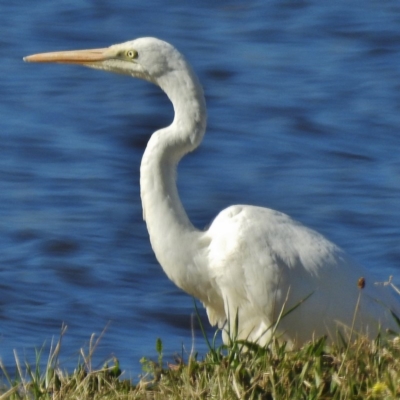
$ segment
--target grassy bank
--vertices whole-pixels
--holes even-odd
[[[201,361],[195,354],[188,355],[186,361],[179,358],[172,365],[163,361],[162,340],[157,340],[154,360],[142,359],[143,376],[136,382],[124,379],[117,359],[112,359],[99,370],[92,370],[91,359],[98,343],[93,336],[86,354],[83,350],[75,372],[69,373],[60,369],[58,360],[61,348],[61,338],[47,356],[47,365],[41,370],[44,355],[38,352],[36,365],[30,365],[16,358],[16,373],[7,371],[1,363],[3,380],[0,390],[0,399],[218,399],[400,399],[400,338],[385,340],[378,338],[374,341],[358,338],[350,343],[342,342],[340,346],[327,346],[324,339],[310,343],[295,351],[288,351],[284,344],[273,343],[266,349],[250,344],[247,352],[242,351],[243,343],[237,340],[230,346],[213,347]]]

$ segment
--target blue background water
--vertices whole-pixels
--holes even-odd
[[[141,356],[153,356],[156,337],[163,337],[166,356],[192,347],[191,322],[193,300],[174,287],[168,280],[154,258],[142,218],[139,191],[139,164],[150,133],[172,121],[172,108],[161,90],[145,82],[73,66],[31,65],[21,62],[24,55],[45,51],[103,47],[142,36],[156,36],[175,44],[190,60],[204,85],[209,111],[208,133],[200,149],[182,162],[179,171],[179,189],[189,216],[199,228],[206,226],[221,209],[235,203],[257,204],[281,210],[329,237],[384,280],[392,273],[400,283],[400,3],[396,1],[270,1],[198,2],[196,7],[180,1],[66,1],[0,2],[0,357],[6,365],[13,365],[13,348],[21,357],[32,357],[35,348],[57,336],[64,321],[69,327],[63,346],[62,366],[69,368],[76,366],[78,349],[87,343],[92,332],[99,333],[111,321],[94,359],[100,365],[112,353],[119,358],[129,377],[138,374]],[[193,347],[204,353],[204,341],[197,337]]]

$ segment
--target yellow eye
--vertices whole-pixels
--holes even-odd
[[[138,53],[134,50],[127,50],[125,53],[126,57],[133,60],[133,59],[137,58]]]

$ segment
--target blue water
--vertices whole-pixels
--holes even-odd
[[[146,82],[73,66],[23,64],[22,57],[36,52],[103,47],[142,36],[155,36],[173,43],[189,58],[204,85],[209,111],[208,132],[200,149],[183,161],[179,169],[179,190],[189,215],[199,229],[207,225],[221,209],[235,203],[257,204],[283,211],[327,236],[384,279],[391,275],[400,284],[400,7],[399,1],[272,1],[198,2],[196,7],[177,1],[129,1],[109,2],[79,1],[62,2],[22,0],[0,4],[0,347],[0,357],[7,366],[13,366],[13,348],[21,358],[33,358],[34,349],[57,338],[63,322],[68,325],[61,357],[62,366],[70,370],[77,365],[79,348],[86,346],[91,335],[109,326],[94,356],[94,365],[100,365],[112,354],[119,358],[127,377],[135,377],[140,371],[139,358],[155,356],[154,344],[158,336],[163,339],[167,358],[176,352],[205,351],[204,341],[198,336],[192,343],[191,320],[194,309],[192,299],[169,282],[154,258],[142,218],[139,191],[139,164],[150,133],[172,121],[172,108],[161,91]]]

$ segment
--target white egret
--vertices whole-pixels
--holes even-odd
[[[231,206],[221,212],[206,231],[196,229],[189,220],[180,200],[176,184],[176,167],[182,157],[199,146],[206,129],[206,106],[203,91],[195,74],[183,56],[171,45],[155,38],[141,38],[101,49],[45,53],[28,56],[24,60],[30,62],[50,62],[75,64],[129,75],[155,83],[165,92],[173,104],[175,115],[171,125],[153,133],[145,150],[140,169],[140,184],[143,213],[155,255],[167,275],[177,286],[204,303],[211,324],[224,328],[223,338],[226,343],[229,330],[234,333],[234,321],[238,318],[237,337],[264,344],[270,340],[273,327],[281,312],[299,306],[282,318],[276,328],[276,334],[292,346],[297,346],[315,337],[326,335],[334,341],[338,327],[349,327],[354,323],[355,330],[371,337],[388,328],[396,330],[397,325],[390,311],[400,314],[399,301],[388,292],[389,288],[377,287],[369,273],[351,260],[341,249],[316,232],[293,220],[289,216],[270,209],[246,205]],[[362,276],[367,286],[362,290],[356,285]],[[358,300],[356,317],[353,321]]]

